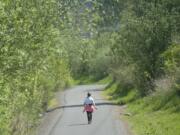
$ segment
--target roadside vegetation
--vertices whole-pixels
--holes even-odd
[[[57,90],[61,90],[73,84],[79,84],[95,82],[100,84],[105,83],[110,85],[107,88],[106,95],[117,104],[128,104],[128,109],[133,115],[128,118],[136,135],[180,135],[180,111],[179,113],[180,96],[180,4],[179,0],[121,0],[79,0],[75,1],[65,0],[38,0],[30,1],[26,0],[4,1],[0,0],[0,4],[0,134],[5,135],[32,135],[39,122],[40,116],[48,107],[56,104],[52,97]]]
[[[124,116],[124,119],[129,122],[129,127],[133,130],[132,133],[136,135],[171,135],[171,134],[175,135],[179,135],[180,131],[180,113],[179,115],[180,107],[180,100],[178,91],[176,89],[162,90],[158,90],[149,95],[144,97],[140,97],[137,93],[137,90],[133,89],[128,91],[129,92],[124,92],[120,85],[117,84],[119,83],[113,83],[107,87],[105,93],[104,91],[104,96],[108,99],[115,103],[115,104],[126,105],[127,107],[124,114],[128,114],[128,116]]]
[[[170,92],[164,92],[156,93],[153,95],[137,100],[134,102],[128,104],[128,109],[132,114],[133,115],[127,119],[131,122],[133,123],[131,125],[137,135],[171,135],[171,134],[175,135],[179,135],[180,133],[180,118],[179,111],[180,107],[179,103],[180,101],[179,96],[178,96],[176,91],[172,91]]]

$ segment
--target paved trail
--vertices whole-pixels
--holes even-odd
[[[107,101],[102,98],[101,94],[102,90],[105,87],[102,85],[84,85],[80,86],[77,86],[70,89],[64,92],[64,100],[63,107],[57,110],[61,110],[61,114],[56,122],[51,128],[48,134],[46,135],[129,135],[127,129],[125,125],[119,118],[119,112],[117,111],[120,107],[119,106],[117,110],[117,106],[111,104]],[[82,104],[87,92],[90,92],[94,98],[97,105],[98,110],[93,113],[93,119],[92,124],[88,125],[87,120],[86,113],[83,114],[83,109]]]

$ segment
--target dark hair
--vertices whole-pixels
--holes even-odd
[[[92,95],[88,92],[87,95],[89,97]]]

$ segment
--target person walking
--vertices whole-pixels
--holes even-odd
[[[93,113],[95,109],[97,109],[95,105],[95,103],[93,97],[91,96],[91,92],[90,94],[88,91],[87,96],[84,101],[84,108],[83,112],[86,112],[87,114],[88,124],[91,124],[92,120],[92,113]]]

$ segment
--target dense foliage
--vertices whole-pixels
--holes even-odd
[[[121,26],[117,35],[117,38],[115,42],[112,46],[112,53],[114,57],[116,57],[118,65],[119,75],[115,71],[115,75],[122,79],[121,72],[125,76],[131,76],[131,80],[128,79],[130,83],[133,83],[134,87],[137,87],[141,95],[145,95],[154,90],[155,85],[154,82],[157,78],[161,77],[164,73],[163,67],[165,62],[161,55],[171,46],[178,40],[173,38],[178,38],[179,28],[178,17],[180,16],[179,11],[179,7],[175,6],[170,3],[166,1],[146,1],[140,0],[142,1],[135,1],[135,3],[127,3],[127,8],[123,12],[120,22]],[[119,68],[120,65],[123,68]]]
[[[138,89],[140,96],[144,96],[154,91],[156,86],[156,80],[167,75],[168,69],[166,68],[167,64],[170,60],[179,59],[179,55],[168,55],[170,50],[176,50],[175,54],[179,54],[179,37],[180,27],[179,23],[180,13],[180,4],[178,0],[169,1],[165,0],[156,0],[152,1],[144,0],[128,1],[120,0],[111,0],[113,1],[103,0],[97,1],[80,1],[71,13],[71,18],[76,17],[73,21],[72,29],[80,32],[80,38],[73,40],[70,46],[75,46],[69,50],[70,60],[72,71],[75,76],[89,75],[99,79],[109,74],[111,74],[115,80],[121,84],[125,90],[127,89],[134,88]],[[75,49],[79,51],[71,51]],[[177,69],[178,62],[177,61],[176,65]],[[178,69],[174,72],[179,72]],[[171,62],[170,64],[175,64]],[[177,81],[178,77],[176,77]]]
[[[53,91],[68,84],[70,80],[70,73],[68,69],[68,60],[62,49],[60,42],[60,37],[61,21],[59,21],[58,8],[55,0],[45,0],[29,1],[19,0],[13,1],[7,0],[5,1],[0,1],[0,72],[0,134],[5,135],[11,135],[15,134],[20,135],[24,135],[30,133],[32,128],[34,127],[41,112],[46,109],[47,103]]]

